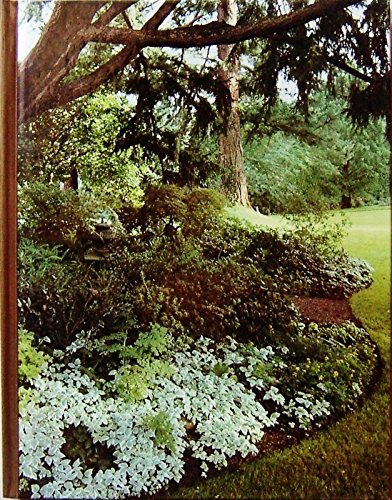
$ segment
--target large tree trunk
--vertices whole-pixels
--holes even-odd
[[[238,106],[239,102],[239,71],[240,65],[238,53],[233,45],[218,45],[218,56],[221,62],[218,71],[218,76],[222,84],[220,93],[217,97],[217,106],[222,126],[219,136],[219,160],[223,172],[221,180],[220,191],[231,201],[246,206],[250,206],[248,195],[247,185],[241,141],[240,119]],[[233,25],[237,24],[237,9],[236,0],[220,0],[218,8],[218,21]]]

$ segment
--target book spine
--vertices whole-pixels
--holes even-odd
[[[12,0],[0,0],[0,169],[0,289],[1,377],[1,457],[2,465],[0,474],[1,482],[0,497],[5,498],[18,498],[18,372],[17,349],[17,212],[17,181],[16,162],[17,138],[17,2]]]

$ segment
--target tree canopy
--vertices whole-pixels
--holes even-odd
[[[205,0],[194,3],[177,0],[167,0],[158,4],[146,1],[131,0],[118,2],[93,1],[67,2],[59,1],[54,4],[52,15],[43,30],[39,41],[19,67],[19,79],[21,102],[19,117],[21,122],[94,91],[102,84],[130,69],[130,64],[146,47],[168,47],[181,49],[193,47],[205,47],[220,44],[240,44],[241,49],[257,59],[252,68],[251,88],[256,92],[267,91],[273,101],[279,71],[285,71],[288,77],[297,82],[300,98],[306,107],[307,93],[317,75],[328,73],[331,79],[334,69],[339,68],[360,79],[362,84],[354,84],[352,90],[353,115],[364,122],[369,111],[379,115],[385,113],[387,89],[387,2],[380,0],[365,2],[350,0],[288,1],[254,0],[250,2],[238,1],[238,23],[234,26],[215,20],[216,2]],[[92,53],[98,46],[100,54],[89,67],[81,71],[77,70],[86,52]],[[364,96],[373,97],[367,107],[359,104]],[[359,5],[357,13],[346,7]]]

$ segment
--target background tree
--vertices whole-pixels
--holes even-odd
[[[386,125],[384,119],[371,119],[366,127],[356,127],[345,113],[345,102],[343,97],[332,97],[324,91],[311,94],[309,101],[309,116],[307,120],[292,104],[278,101],[272,109],[270,115],[263,120],[253,117],[258,108],[253,102],[244,104],[243,115],[249,119],[244,128],[247,139],[244,147],[251,202],[265,212],[295,212],[313,209],[336,207],[346,208],[356,205],[388,202],[389,146],[385,134]]]
[[[386,16],[386,4],[381,1],[366,3],[359,19],[343,7],[356,3],[351,1],[323,0],[310,4],[301,1],[289,2],[256,1],[239,3],[240,15],[238,25],[232,26],[223,17],[211,22],[214,2],[199,2],[195,5],[172,0],[163,2],[155,13],[149,5],[138,1],[113,3],[97,2],[70,7],[66,2],[56,4],[51,18],[43,31],[40,41],[20,68],[20,80],[22,87],[27,84],[28,93],[22,100],[20,120],[25,120],[49,108],[64,104],[96,89],[104,83],[136,70],[148,81],[145,63],[128,66],[132,60],[146,61],[147,47],[162,47],[185,48],[217,45],[229,47],[245,40],[250,42],[238,45],[221,69],[227,71],[236,67],[235,59],[240,49],[247,61],[251,61],[248,77],[242,81],[247,94],[264,97],[260,114],[267,112],[276,100],[279,74],[285,71],[287,77],[296,82],[298,89],[298,105],[308,114],[309,93],[328,77],[329,86],[333,86],[335,69],[339,68],[362,80],[362,85],[353,84],[351,94],[351,115],[363,124],[369,114],[382,114],[387,97]],[[226,167],[222,187],[234,199],[246,203],[245,183],[241,165],[241,149],[238,134],[238,119],[225,126],[237,114],[234,106],[237,90],[225,91],[224,86],[216,105],[222,117],[220,163],[225,166],[237,163],[236,177]],[[162,166],[166,158],[178,166],[181,152],[180,130],[189,117],[182,112],[176,131],[156,129],[156,139],[164,138],[163,142],[170,143],[169,138],[176,134],[174,153],[171,158],[168,150],[155,149]],[[144,104],[158,98],[147,94],[151,88],[150,83],[138,98],[140,105],[138,111],[153,123],[144,111]],[[376,89],[379,104],[372,104],[359,111],[359,95],[373,95]],[[373,33],[380,33],[380,41],[364,44],[366,38],[373,38]],[[231,134],[231,147],[224,148],[230,141],[223,141],[224,133]],[[180,93],[176,92],[166,101],[171,105]],[[88,53],[92,64],[80,64]],[[233,105],[222,104],[229,94]],[[107,50],[117,44],[124,48]],[[221,7],[228,7],[228,3],[222,0]],[[183,152],[189,149],[183,140]],[[232,118],[227,113],[228,109],[233,111]],[[65,32],[59,40],[60,29]],[[177,181],[181,171],[177,167]]]
[[[63,184],[68,180],[71,172],[76,169],[83,187],[97,196],[112,199],[120,198],[124,203],[137,202],[142,194],[142,185],[149,178],[156,178],[151,160],[148,167],[142,157],[140,149],[136,146],[122,151],[116,150],[116,141],[124,120],[133,109],[126,99],[115,95],[101,92],[78,100],[68,106],[45,112],[42,116],[23,125],[21,130],[18,151],[18,172],[20,186],[33,182],[39,182],[43,184]]]

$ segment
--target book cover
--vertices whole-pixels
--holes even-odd
[[[128,498],[156,496],[255,498],[369,498],[387,495],[388,380],[383,365],[388,362],[388,249],[390,201],[388,183],[389,72],[387,48],[387,7],[381,2],[363,2],[360,7],[352,0],[286,1],[85,1],[1,1],[1,14],[0,277],[2,452],[2,492],[6,498]]]

